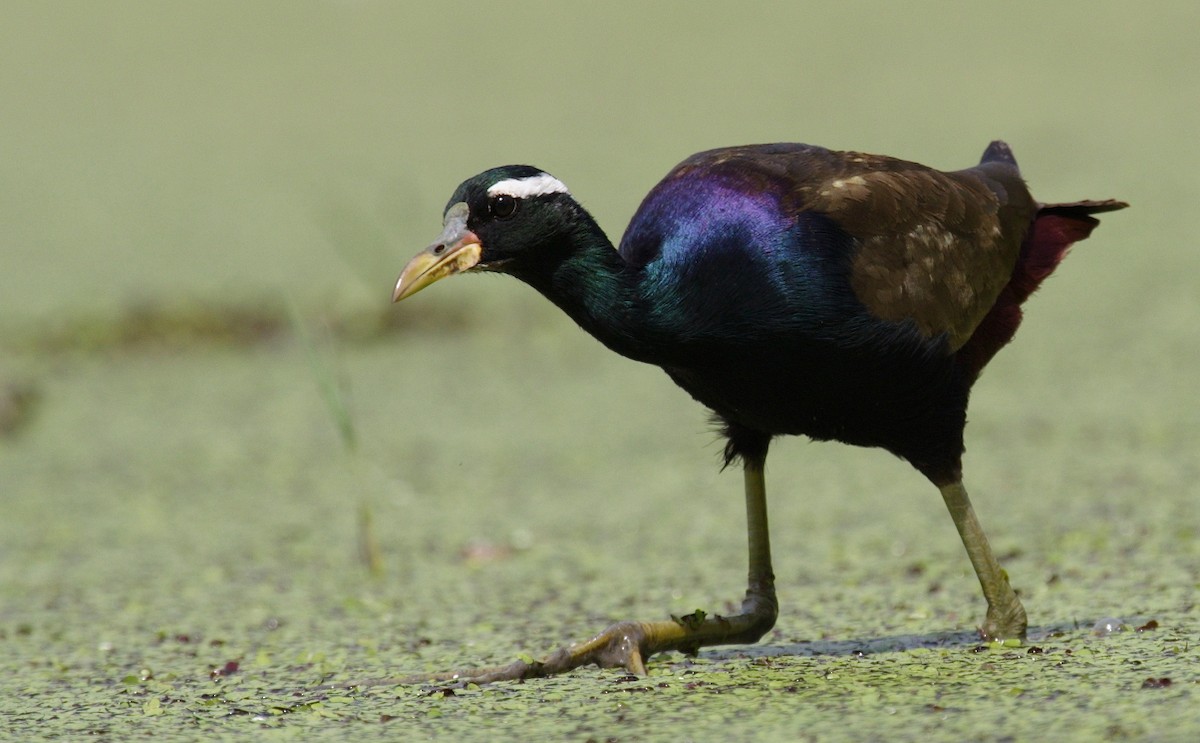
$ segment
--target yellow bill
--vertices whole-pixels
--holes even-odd
[[[478,237],[466,226],[468,211],[467,205],[461,202],[452,206],[446,213],[443,232],[435,242],[408,262],[397,281],[393,295],[393,301],[397,302],[414,294],[429,285],[445,277],[466,271],[478,264],[481,258],[482,246]]]

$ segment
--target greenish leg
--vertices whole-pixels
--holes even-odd
[[[726,617],[699,612],[667,621],[645,622],[629,621],[612,625],[592,639],[562,648],[541,661],[530,662],[520,661],[505,666],[440,673],[367,683],[418,683],[444,681],[483,683],[549,676],[593,663],[604,668],[621,667],[637,675],[646,675],[645,661],[656,653],[672,650],[694,653],[701,647],[725,644],[746,644],[755,642],[773,627],[778,613],[771,563],[763,460],[747,461],[744,471],[749,550],[749,575],[748,588],[739,615]]]
[[[981,633],[986,641],[1025,640],[1027,624],[1026,612],[1011,586],[1006,572],[1001,568],[992,551],[987,538],[976,516],[964,486],[960,480],[939,487],[951,516],[954,521],[971,562],[978,577],[988,606],[986,617]]]

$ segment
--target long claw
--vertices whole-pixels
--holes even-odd
[[[342,686],[404,685],[436,683],[480,684],[547,677],[592,664],[605,668],[620,668],[639,676],[647,675],[646,659],[659,652],[674,650],[693,652],[701,646],[755,642],[775,621],[777,606],[773,593],[768,597],[748,592],[743,614],[728,617],[704,615],[701,611],[682,619],[656,622],[621,622],[610,626],[591,639],[562,648],[540,661],[516,661],[508,665],[437,673],[419,674],[398,678],[365,680]]]
[[[639,676],[644,676],[649,675],[639,649],[634,648],[626,662],[625,667],[630,673]]]

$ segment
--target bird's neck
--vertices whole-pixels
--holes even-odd
[[[536,264],[516,268],[511,273],[533,287],[561,309],[581,327],[614,351],[638,361],[657,362],[662,348],[654,342],[654,331],[646,325],[646,314],[642,312],[641,271],[626,262],[589,214],[581,213],[570,231],[560,237],[550,261],[544,252]]]

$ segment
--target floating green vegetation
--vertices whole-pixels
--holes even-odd
[[[1196,203],[1197,199],[1196,2],[1097,3],[774,3],[505,3],[261,2],[9,4],[0,27],[0,554],[0,740],[112,740],[1036,741],[1197,740],[1200,729],[1200,437]],[[774,442],[768,483],[780,618],[761,644],[652,658],[646,677],[593,668],[524,683],[368,685],[363,681],[537,658],[619,620],[727,614],[746,586],[741,477],[722,473],[704,411],[657,370],[616,358],[515,282],[475,277],[396,309],[386,299],[402,262],[434,236],[449,187],[483,167],[522,160],[552,169],[584,198],[614,239],[653,181],[690,152],[742,142],[792,140],[891,153],[943,166],[965,164],[993,137],[1009,138],[1039,199],[1123,198],[1136,206],[1071,255],[974,393],[967,457],[972,498],[1031,616],[1030,642],[1018,648],[979,644],[980,593],[945,508],[909,468],[881,453],[786,439]]]
[[[114,315],[76,315],[6,328],[0,339],[0,348],[11,353],[49,354],[121,352],[151,349],[181,349],[201,346],[246,347],[269,343],[292,337],[298,326],[286,302],[268,299],[231,304],[203,300],[146,302],[133,305]],[[466,322],[465,314],[444,307],[435,312],[396,313],[385,303],[369,309],[317,313],[329,334],[347,342],[368,342],[410,331],[462,328]]]

